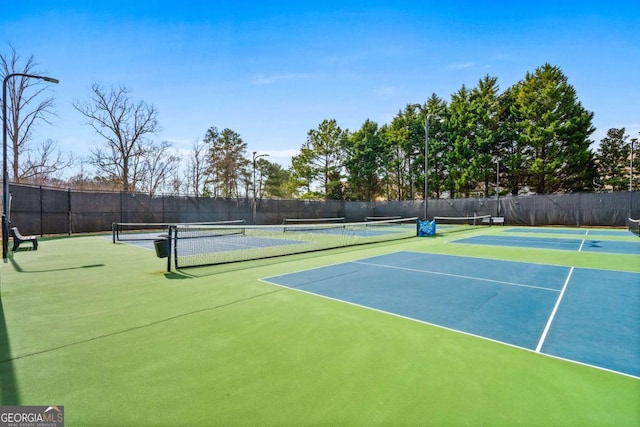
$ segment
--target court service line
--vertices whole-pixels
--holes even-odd
[[[586,230],[585,232],[585,236],[582,240],[581,244],[578,250],[578,252],[581,252],[586,240],[587,235],[588,237],[589,230]]]
[[[535,351],[536,353],[540,352],[555,316],[560,304],[563,297],[566,289],[571,277],[575,267],[571,267],[560,294],[543,332]]]
[[[371,263],[360,261],[353,261],[354,264],[370,265],[371,266],[395,269],[431,274],[478,281],[501,284],[505,285],[522,287],[545,290],[547,291],[560,292],[556,289],[538,286],[497,280],[483,278],[456,274],[411,268],[382,264]]]
[[[574,245],[578,238],[545,238],[533,237],[511,238],[513,236],[506,236],[506,241],[510,242],[519,243],[530,244],[533,242],[537,242],[546,241],[547,243],[559,246],[566,245]],[[505,236],[498,236],[494,237],[488,236],[475,236],[482,242],[505,242]]]
[[[581,252],[583,247],[586,240],[586,238],[583,238],[579,248],[578,251],[579,252]]]

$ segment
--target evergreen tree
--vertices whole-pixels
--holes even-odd
[[[515,85],[513,102],[511,109],[517,128],[527,171],[527,181],[534,191],[541,194],[562,191],[572,191],[592,188],[592,183],[595,173],[593,154],[589,148],[591,142],[588,137],[595,131],[592,125],[593,113],[585,110],[577,99],[576,91],[559,68],[546,64],[531,73],[527,73],[525,79]]]
[[[607,136],[601,139],[599,147],[596,154],[596,159],[600,184],[614,191],[620,190],[629,185],[629,177],[627,173],[629,165],[630,146],[628,140],[628,135],[625,135],[625,128],[612,128],[607,131]]]
[[[382,193],[382,182],[380,177],[383,160],[383,144],[384,140],[376,123],[368,120],[362,125],[361,129],[349,135],[345,140],[345,147],[344,145],[345,157],[344,164],[348,177],[347,199],[356,200],[374,200],[378,194]]]
[[[463,85],[461,89],[453,95],[448,110],[449,114],[445,123],[449,137],[448,145],[450,150],[444,155],[448,173],[445,184],[452,198],[459,194],[468,196],[475,187],[477,174],[473,167],[473,160],[477,153],[474,146],[474,120],[471,102],[471,92]]]
[[[400,200],[413,198],[414,183],[419,172],[419,159],[422,155],[422,147],[424,143],[424,132],[421,127],[419,119],[419,114],[414,105],[407,105],[404,110],[399,111],[385,131],[382,148],[384,155],[383,160],[391,193],[388,197]]]
[[[640,173],[638,172],[640,169],[639,165],[640,155],[640,147],[638,143],[639,142],[638,138],[632,138],[629,144],[629,150],[630,154],[629,158],[630,162],[630,191],[638,191],[638,184],[640,181]]]
[[[450,134],[446,125],[449,115],[448,106],[444,100],[433,93],[424,105],[420,109],[422,112],[419,118],[419,126],[417,130],[417,137],[416,152],[419,153],[416,160],[416,164],[419,168],[420,173],[416,187],[420,189],[421,194],[424,195],[425,175],[425,163],[424,158],[426,141],[425,140],[425,123],[426,115],[430,116],[429,125],[428,156],[428,187],[429,197],[435,197],[439,198],[445,189],[445,184],[449,175],[447,159],[448,159],[450,150],[449,141],[451,141]]]
[[[296,167],[302,170],[306,168],[310,176],[319,183],[320,191],[319,196],[326,198],[335,199],[342,198],[342,187],[341,176],[342,174],[343,140],[349,133],[342,130],[337,124],[336,120],[324,120],[317,129],[310,130],[307,135],[307,140],[301,152],[305,156],[299,157]]]
[[[476,180],[482,183],[485,197],[489,196],[489,183],[493,181],[496,175],[496,161],[500,161],[500,154],[498,149],[501,133],[499,129],[500,105],[498,94],[499,88],[497,84],[497,78],[485,76],[471,92],[471,108],[473,115],[473,122],[472,145],[477,155],[472,159],[472,166]]]
[[[515,88],[511,87],[499,96],[500,110],[499,126],[500,132],[497,148],[501,167],[501,180],[512,195],[518,195],[521,189],[527,185],[524,151],[524,143],[523,139],[518,137],[518,124],[516,121],[515,116],[511,114],[510,108],[514,103],[516,92]]]
[[[279,199],[292,198],[295,193],[289,185],[290,179],[290,172],[277,163],[268,162],[266,159],[259,159],[261,167],[261,175],[267,176],[264,183],[264,197],[279,198]]]
[[[246,157],[246,152],[247,144],[243,142],[239,134],[227,128],[220,132],[214,127],[210,127],[207,131],[203,141],[208,147],[211,182],[214,186],[213,195],[225,197],[240,197],[240,185],[245,184],[249,172],[248,167],[251,162]]]
[[[316,175],[315,169],[313,167],[313,151],[306,146],[306,144],[301,147],[300,154],[292,156],[290,172],[290,187],[294,188],[296,193],[300,188],[304,191],[303,195],[311,195],[312,192],[311,187]]]

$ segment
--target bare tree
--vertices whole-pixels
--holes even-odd
[[[56,145],[53,140],[47,139],[39,144],[35,151],[31,150],[26,151],[26,158],[22,163],[16,181],[20,181],[43,182],[53,178],[57,178],[56,175],[73,164],[73,156],[70,154],[63,154],[60,150],[56,150]]]
[[[194,195],[198,197],[205,193],[205,183],[207,179],[207,170],[209,169],[208,158],[208,150],[206,144],[199,140],[197,140],[193,143],[191,155],[187,168],[187,175],[188,183],[187,192],[192,190]]]
[[[123,86],[106,91],[99,83],[94,83],[91,88],[91,96],[89,101],[85,103],[74,101],[74,107],[88,119],[87,124],[93,128],[106,142],[106,150],[99,146],[92,150],[91,157],[91,162],[96,166],[98,173],[113,181],[118,183],[123,191],[133,191],[143,177],[143,167],[145,158],[153,146],[146,140],[146,136],[160,131],[157,117],[158,113],[155,107],[142,101],[134,102],[129,95],[129,90]]]
[[[143,172],[144,176],[142,182],[145,192],[151,196],[155,195],[158,191],[168,184],[171,185],[170,180],[179,167],[180,163],[180,158],[177,154],[169,152],[171,145],[169,142],[165,141],[159,145],[151,146],[143,162]]]
[[[49,123],[48,116],[53,115],[54,101],[53,97],[48,97],[44,95],[49,85],[42,80],[30,78],[26,76],[16,76],[7,80],[7,132],[9,153],[12,157],[11,166],[14,181],[19,182],[29,177],[21,175],[20,170],[21,155],[28,150],[28,144],[33,137],[33,131],[39,122]],[[34,75],[38,75],[37,64],[32,54],[24,61],[24,65],[20,65],[21,59],[14,47],[10,44],[8,55],[0,54],[0,76],[3,81],[6,76],[16,73]],[[58,164],[49,169],[50,164],[40,164],[40,171],[44,173],[51,173],[62,164]],[[27,165],[22,168],[27,171],[31,168]],[[50,146],[55,144],[47,142],[43,144]]]
[[[169,194],[174,195],[179,195],[184,191],[188,195],[188,184],[184,183],[182,172],[178,169],[176,169],[171,176],[167,185],[169,192]]]

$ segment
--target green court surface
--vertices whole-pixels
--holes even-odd
[[[247,425],[276,426],[326,425],[338,426],[415,425],[635,426],[640,424],[640,378],[615,373],[390,314],[269,284],[261,279],[360,259],[406,251],[616,271],[640,272],[640,259],[633,255],[457,243],[449,241],[477,235],[500,235],[499,226],[476,230],[261,260],[166,272],[166,260],[156,258],[152,250],[95,236],[41,239],[38,251],[20,250],[0,266],[0,405],[64,405],[66,426]],[[598,235],[601,239],[634,242],[637,236]]]

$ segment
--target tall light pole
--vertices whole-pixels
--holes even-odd
[[[634,142],[633,138],[630,142],[630,177],[629,192],[633,191],[633,167],[634,147]]]
[[[499,159],[496,159],[497,172],[496,175],[496,197],[497,203],[496,216],[499,217],[500,215],[499,195],[499,175],[500,171],[499,164]]]
[[[424,148],[425,162],[424,166],[425,172],[424,200],[424,219],[427,220],[428,206],[428,164],[429,142],[429,122],[431,118],[436,118],[439,122],[443,122],[442,118],[435,114],[431,114],[426,111],[426,108],[419,104],[413,104],[413,107],[415,107],[422,111],[425,117],[425,144]]]
[[[253,206],[253,210],[252,217],[254,226],[256,223],[256,162],[258,158],[270,156],[268,155],[270,154],[259,154],[258,155],[256,151],[253,151]]]
[[[2,244],[3,260],[7,259],[8,250],[9,226],[9,218],[10,212],[8,211],[9,205],[9,187],[8,170],[7,147],[7,84],[10,78],[19,76],[29,78],[40,79],[48,82],[58,84],[59,80],[50,77],[44,76],[21,73],[13,73],[5,76],[3,83],[3,203],[2,226]]]
[[[427,220],[428,206],[428,170],[429,172],[428,165],[429,141],[429,124],[430,118],[435,118],[442,122],[442,120],[440,117],[434,114],[429,114],[423,110],[425,115],[425,145],[424,149],[425,161],[425,173],[424,204],[425,202],[424,211],[424,219]]]

